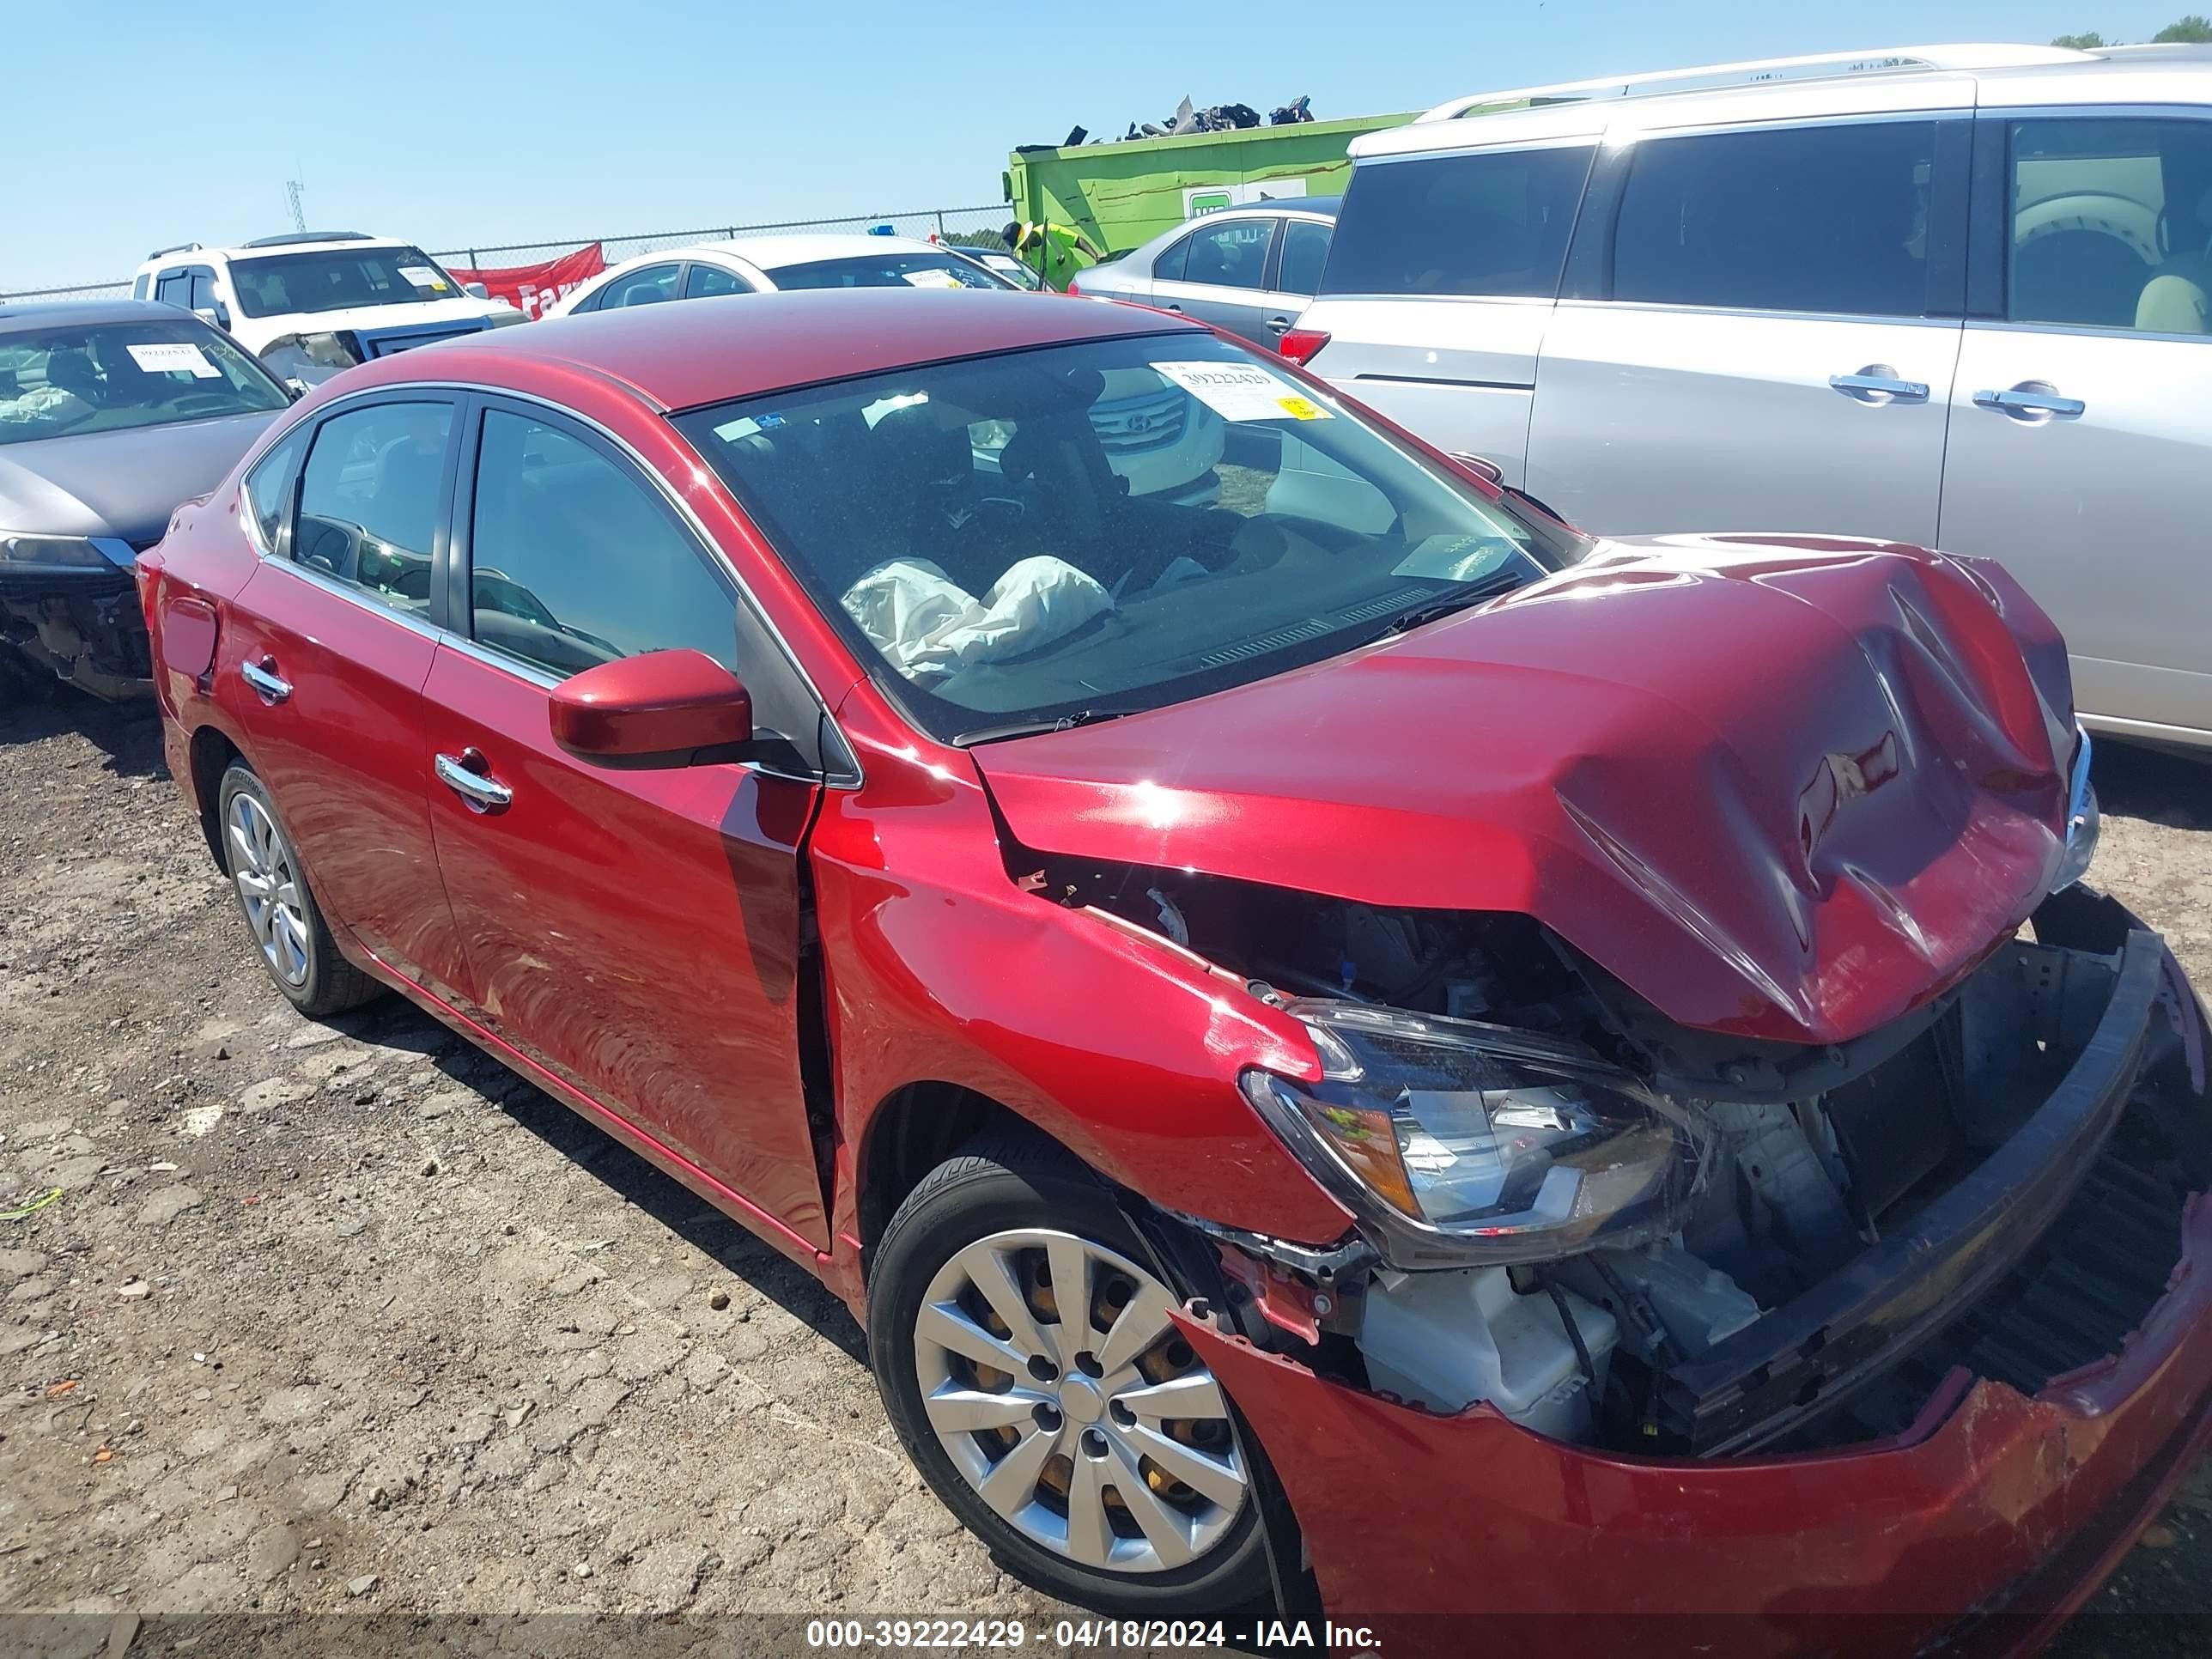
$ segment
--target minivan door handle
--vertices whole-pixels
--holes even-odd
[[[471,809],[483,813],[504,810],[513,802],[513,790],[490,775],[489,763],[480,750],[470,747],[457,756],[439,752],[434,757],[434,768],[438,779],[457,793]]]
[[[2007,390],[1982,389],[1972,394],[1976,406],[1996,410],[2014,418],[2030,422],[2057,416],[2080,416],[2087,407],[2082,400],[2061,396],[2049,382],[2026,380]]]
[[[1835,390],[1869,405],[1881,405],[1894,402],[1925,403],[1930,393],[1928,383],[1901,379],[1893,367],[1884,362],[1866,365],[1856,373],[1830,375],[1828,384]]]
[[[1279,336],[1286,332],[1292,326],[1291,319],[1283,316],[1269,317],[1265,321],[1265,326],[1272,332]]]
[[[250,660],[240,662],[240,676],[267,704],[275,705],[289,700],[293,691],[293,686],[274,672],[274,659],[264,657],[259,663]]]

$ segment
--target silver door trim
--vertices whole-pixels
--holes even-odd
[[[1700,305],[1692,303],[1604,299],[1580,296],[1557,301],[1559,309],[1572,307],[1603,311],[1616,310],[1668,315],[1678,314],[1711,318],[1748,319],[1769,319],[1845,324],[1914,326],[1954,331],[1960,329],[1961,318],[1878,313],[1844,313]]]

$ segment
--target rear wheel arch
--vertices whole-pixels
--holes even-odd
[[[224,853],[220,822],[222,780],[233,763],[245,763],[241,751],[222,731],[212,725],[201,725],[190,734],[188,752],[192,788],[203,834],[219,871],[229,874],[228,861]]]

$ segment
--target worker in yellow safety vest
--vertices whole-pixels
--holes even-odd
[[[1000,234],[1016,256],[1037,270],[1042,278],[1054,288],[1063,289],[1079,268],[1076,260],[1079,251],[1094,261],[1104,258],[1103,254],[1077,228],[1048,222],[1010,222]]]

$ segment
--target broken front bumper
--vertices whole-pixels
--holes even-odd
[[[1807,1454],[1650,1460],[1580,1448],[1525,1431],[1486,1405],[1443,1417],[1360,1391],[1190,1320],[1179,1321],[1269,1455],[1299,1524],[1326,1610],[1340,1624],[1370,1626],[1390,1654],[1465,1652],[1474,1616],[1493,1640],[1500,1616],[1575,1614],[1528,1632],[1567,1652],[1776,1656],[1911,1653],[1940,1639],[1947,1654],[2027,1651],[2091,1593],[2212,1437],[2212,1202],[2200,1194],[2166,1217],[2169,1277],[2118,1351],[2052,1379],[2033,1396],[1961,1364],[1940,1376],[1909,1429],[1887,1437]],[[2064,1238],[2129,1222],[2105,1188],[2097,1140],[2132,1089],[2139,1109],[2203,1115],[2211,1037],[2202,1006],[2163,947],[2111,902],[2083,895],[2068,919],[2119,955],[2115,994],[2097,1035],[2043,1111],[2041,1158],[2004,1192],[1977,1188],[1958,1214],[1923,1218],[1967,1239],[1966,1259],[1923,1252],[1919,1291],[1910,1272],[1871,1273],[1833,1309],[1835,1344],[1849,1357],[1873,1331],[1903,1332],[1937,1305],[1960,1326],[1987,1285],[1977,1264],[2010,1255],[2016,1225]],[[2155,1087],[2178,1097],[2152,1100],[2142,1030],[2155,1006],[2176,1029]],[[1808,1330],[1801,1351],[1816,1358],[1826,1338]]]
[[[151,695],[150,652],[132,568],[125,562],[112,568],[44,566],[0,570],[0,635],[45,671],[94,696],[114,701]]]

